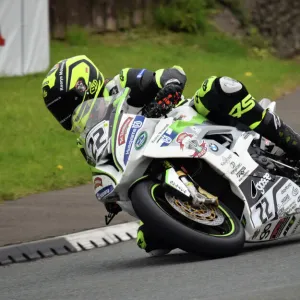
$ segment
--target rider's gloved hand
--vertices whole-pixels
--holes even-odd
[[[122,211],[121,207],[115,202],[107,202],[109,203],[104,203],[105,206],[107,211],[110,213],[117,214],[121,211]]]
[[[162,88],[157,94],[156,99],[155,97],[156,102],[164,108],[167,109],[171,108],[177,105],[181,99],[182,87],[178,84],[170,83]]]

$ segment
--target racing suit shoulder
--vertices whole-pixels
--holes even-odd
[[[107,84],[108,94],[114,90],[117,92],[121,89],[127,87],[131,88],[130,97],[128,100],[128,104],[135,107],[141,107],[144,105],[149,103],[154,100],[159,90],[164,86],[169,83],[175,82],[179,84],[183,89],[185,85],[186,81],[186,76],[184,70],[179,66],[175,66],[165,69],[160,69],[154,72],[150,70],[146,69],[130,68],[125,68],[121,70],[119,74],[114,77],[112,81]]]

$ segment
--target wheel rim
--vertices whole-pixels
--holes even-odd
[[[190,205],[187,201],[183,201],[165,192],[165,197],[168,202],[175,210],[183,215],[188,218],[196,222],[206,225],[214,226],[218,226],[222,224],[225,219],[222,213],[218,208],[213,205],[209,205],[201,204],[199,208],[196,208]]]
[[[218,213],[218,217],[221,216],[219,222],[218,226],[216,222],[210,221],[195,217],[188,213],[184,214],[182,208],[183,207],[178,207],[178,202],[172,204],[168,201],[162,188],[160,184],[154,184],[151,189],[151,194],[152,198],[157,205],[166,213],[172,218],[190,228],[197,231],[200,231],[205,234],[218,237],[226,237],[232,235],[235,231],[235,226],[234,222],[230,216],[224,208],[220,205],[216,208],[214,214]],[[220,222],[221,218],[224,221]],[[212,219],[215,221],[216,218]],[[169,197],[176,198],[171,196]]]

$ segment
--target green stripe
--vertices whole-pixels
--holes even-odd
[[[227,213],[225,209],[223,209],[219,204],[218,208],[226,215],[229,220],[231,224],[232,229],[231,230],[229,233],[222,235],[215,235],[211,234],[212,236],[223,237],[229,236],[234,233],[235,230],[235,226],[233,221],[228,213]]]
[[[121,109],[123,105],[123,103],[128,95],[130,91],[127,87],[121,97],[117,98],[114,102],[114,107],[116,102],[117,104],[116,112],[115,114],[113,127],[112,132],[112,139],[111,137],[112,145],[112,154],[114,162],[120,171],[123,172],[123,169],[119,163],[117,159],[115,151],[116,151],[115,147],[116,137],[118,129],[118,126]]]
[[[248,127],[253,130],[258,127],[264,118],[266,114],[267,110],[263,110],[265,111],[263,112],[261,120],[260,120],[256,122],[255,122]]]
[[[205,117],[209,114],[210,111],[205,107],[201,101],[199,96],[197,95],[196,94],[196,98],[194,102],[196,109],[198,113]]]
[[[164,69],[160,69],[156,71],[155,77],[156,83],[159,88],[162,88],[161,79],[162,75],[164,71]]]
[[[120,81],[121,87],[125,88],[127,83],[127,79],[128,71],[131,69],[129,68],[125,68],[124,70],[123,68],[120,74]]]

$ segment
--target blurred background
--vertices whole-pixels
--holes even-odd
[[[275,99],[291,91],[300,85],[299,58],[300,46],[300,1],[294,0],[117,0],[0,0],[0,54],[1,100],[0,120],[1,126],[0,163],[0,200],[10,200],[36,193],[89,183],[91,178],[89,169],[76,147],[76,137],[62,129],[45,108],[41,94],[41,83],[48,70],[59,60],[75,55],[84,54],[94,61],[105,76],[112,77],[119,73],[122,68],[128,67],[147,68],[154,71],[158,69],[178,65],[183,66],[188,78],[185,95],[190,98],[206,77],[214,75],[227,75],[243,81],[256,99],[267,97]]]

